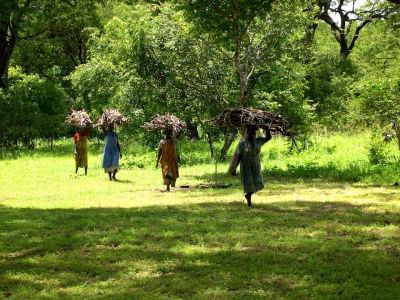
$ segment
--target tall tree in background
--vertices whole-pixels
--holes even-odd
[[[351,53],[354,48],[363,28],[376,19],[385,19],[397,8],[383,0],[375,0],[369,1],[358,9],[359,4],[363,2],[359,0],[318,0],[319,10],[316,17],[329,25],[335,39],[340,44],[340,53],[342,57],[346,59]],[[338,17],[338,22],[334,19]]]
[[[188,16],[189,21],[194,22],[201,29],[214,35],[215,39],[223,45],[229,50],[233,50],[234,53],[232,57],[239,80],[239,88],[240,92],[239,101],[240,105],[245,107],[250,105],[250,100],[249,81],[255,70],[261,62],[263,56],[271,44],[267,44],[268,38],[270,33],[263,32],[263,23],[270,21],[265,19],[266,15],[272,9],[272,5],[275,0],[260,0],[250,1],[228,0],[207,0],[181,1],[177,0],[181,8],[183,8]]]
[[[86,0],[82,1],[64,0],[2,0],[0,12],[0,87],[7,87],[8,83],[8,71],[13,54],[19,43],[27,40],[31,41],[35,38],[39,37],[49,40],[57,38],[63,49],[65,55],[69,56],[75,65],[86,61],[85,40],[82,33],[83,29],[88,26],[94,26],[96,18],[96,4],[105,1],[101,0]],[[34,65],[38,57],[35,48],[29,43],[25,44],[30,49],[24,52],[24,57],[20,61],[26,61],[30,62]],[[48,44],[44,47],[51,48]],[[28,60],[31,55],[31,61]]]
[[[0,12],[0,88],[5,88],[8,84],[8,73],[9,63],[17,41],[18,33],[18,27],[25,13],[29,7],[30,1],[27,1],[20,6],[19,1],[15,0],[6,0],[2,2]]]
[[[97,12],[96,3],[104,2],[101,0],[83,0],[69,4],[61,3],[53,6],[53,14],[45,33],[32,39],[22,41],[17,45],[13,59],[14,63],[18,65],[27,72],[37,73],[44,76],[48,70],[55,66],[59,66],[61,75],[65,76],[72,72],[76,66],[87,62],[87,43],[89,35],[86,28],[101,28],[101,22]]]
[[[233,64],[238,78],[238,105],[245,107],[252,106],[252,89],[255,85],[251,81],[258,68],[267,61],[276,61],[284,51],[281,45],[298,27],[294,24],[299,21],[292,14],[290,19],[287,15],[297,4],[295,0],[290,2],[273,0],[256,0],[252,1],[234,0],[194,0],[190,1],[176,0],[180,8],[184,10],[188,21],[194,24],[200,31],[209,33],[214,40],[216,45]],[[236,135],[234,130],[231,135],[227,137],[220,156],[224,158]]]

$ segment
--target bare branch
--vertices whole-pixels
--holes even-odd
[[[356,42],[359,37],[359,34],[362,29],[369,23],[372,22],[372,19],[368,19],[364,21],[356,28],[355,33],[348,48],[349,53],[354,47]]]

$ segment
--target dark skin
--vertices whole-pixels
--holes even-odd
[[[117,180],[116,175],[116,174],[118,170],[117,169],[112,172],[108,172],[109,178],[109,180],[115,180],[115,181]],[[118,138],[117,140],[117,146],[120,154],[120,158],[122,158],[121,148],[120,146]],[[114,132],[114,125],[110,125],[108,129],[109,132]]]
[[[255,137],[256,137],[257,127],[249,126],[246,131],[245,138],[246,140],[250,141],[254,141]],[[245,198],[249,207],[253,206],[252,205],[251,198],[253,194],[253,192],[248,192],[245,194]],[[261,127],[264,129],[265,133],[265,138],[268,142],[272,137],[270,131],[268,127]],[[242,154],[238,156],[237,163],[232,174],[234,177],[236,174],[236,169],[238,165],[239,165],[242,158]]]

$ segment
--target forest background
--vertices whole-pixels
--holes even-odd
[[[113,0],[0,0],[0,298],[15,299],[272,299],[400,299],[399,251],[400,109],[400,26],[399,1],[323,0],[176,0],[154,1]],[[235,130],[215,128],[206,122],[224,109],[237,106],[251,107],[278,112],[293,122],[298,149],[288,139],[274,135],[259,155],[267,187],[254,196],[254,207],[250,209],[245,205],[240,179],[226,174],[233,147],[228,146],[241,136]],[[94,129],[90,135],[88,176],[74,173],[72,129],[63,122],[70,109],[84,109],[96,120],[104,109],[115,107],[130,118],[130,124],[117,127],[123,154],[117,181],[109,181],[101,166],[102,144],[100,132]],[[171,113],[188,122],[188,130],[178,141],[180,156],[180,176],[177,187],[170,193],[159,193],[162,182],[160,171],[155,168],[156,150],[160,135],[146,133],[142,125],[157,113]]]
[[[96,119],[105,108],[115,107],[131,118],[131,125],[121,128],[122,133],[147,145],[155,146],[155,139],[147,135],[141,125],[157,113],[172,113],[188,122],[190,138],[203,138],[210,142],[234,137],[235,132],[214,130],[204,122],[227,107],[248,106],[279,112],[292,121],[300,139],[306,141],[312,132],[324,130],[331,132],[371,129],[378,134],[398,123],[400,118],[399,27],[399,6],[389,1],[178,1],[137,1],[93,0],[27,1],[7,0],[2,4],[0,30],[0,69],[1,73],[0,106],[0,143],[2,147],[24,146],[33,148],[37,141],[64,138],[68,129],[63,120],[70,109],[85,109]]]

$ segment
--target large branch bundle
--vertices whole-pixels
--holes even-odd
[[[114,109],[108,109],[104,111],[102,115],[98,120],[96,124],[98,126],[105,128],[109,127],[111,125],[117,125],[124,124],[128,122],[128,118],[122,115],[118,110]]]
[[[162,130],[160,131],[168,130],[172,130],[174,134],[178,135],[179,134],[186,129],[186,123],[177,117],[173,115],[157,115],[152,118],[150,122],[146,122],[144,125],[144,128],[149,131]]]
[[[72,112],[66,117],[65,122],[70,125],[75,127],[82,128],[87,128],[92,127],[93,123],[89,116],[84,110],[80,110],[78,111],[72,110]]]
[[[215,117],[212,121],[216,126],[221,127],[240,127],[245,126],[268,127],[272,131],[281,134],[285,136],[292,136],[290,129],[291,125],[290,122],[280,115],[272,112],[259,110],[250,108],[236,108],[232,109],[227,109]]]

